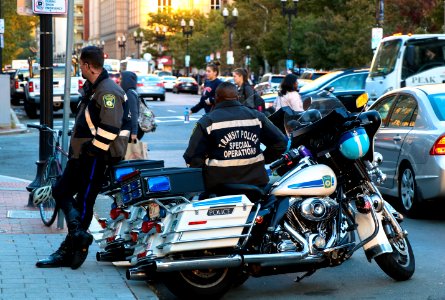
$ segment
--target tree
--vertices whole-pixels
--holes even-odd
[[[4,43],[5,47],[2,52],[3,56],[3,64],[11,64],[12,59],[26,59],[34,54],[30,49],[30,47],[36,47],[35,34],[35,30],[38,24],[38,17],[32,16],[24,16],[16,14],[16,8],[17,0],[1,0],[5,22],[5,26]]]

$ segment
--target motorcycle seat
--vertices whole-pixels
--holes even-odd
[[[264,190],[260,187],[254,185],[244,184],[222,184],[216,189],[212,189],[211,193],[214,193],[219,196],[242,194],[246,195],[251,202],[256,202],[264,198],[265,198],[266,194]]]

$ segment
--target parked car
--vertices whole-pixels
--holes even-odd
[[[301,74],[301,75],[298,79],[299,88],[300,88],[318,78],[328,73],[328,71],[321,71],[309,70],[311,71],[306,71]]]
[[[445,196],[445,91],[445,84],[429,85],[403,88],[391,91],[382,96],[371,105],[370,109],[374,109],[380,113],[382,120],[381,126],[375,137],[375,150],[383,155],[383,161],[380,167],[381,171],[387,175],[386,181],[379,186],[380,192],[397,198],[403,212],[410,216],[414,216],[419,213],[419,209],[425,202],[439,199],[443,200]]]
[[[18,105],[23,101],[24,101],[26,96],[25,89],[30,76],[29,69],[27,68],[25,69],[18,69],[14,72],[14,76],[13,78],[14,82],[11,91],[11,96],[12,104],[17,105]]]
[[[337,71],[326,74],[305,85],[298,90],[303,100],[309,97],[314,97],[321,92],[330,91],[342,102],[349,111],[356,112],[359,110],[356,106],[356,99],[365,92],[365,85],[366,79],[369,73],[369,69],[347,69],[345,70]]]
[[[137,80],[137,91],[141,98],[152,98],[155,102],[158,98],[161,101],[165,101],[165,92],[166,92],[162,78],[156,75],[138,75]]]
[[[267,73],[262,76],[260,81],[254,88],[257,92],[260,95],[268,93],[273,91],[274,90],[278,90],[281,83],[285,75]]]
[[[186,92],[194,94],[198,94],[199,90],[199,88],[198,84],[194,78],[190,77],[178,77],[178,81],[177,82],[174,86],[172,90],[173,94],[174,93]]]
[[[177,81],[177,77],[175,76],[164,76],[160,77],[162,78],[164,85],[165,89],[169,91],[171,91],[176,83]]]

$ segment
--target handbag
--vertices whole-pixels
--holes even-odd
[[[125,160],[133,160],[144,159],[148,159],[148,144],[139,140],[135,143],[128,143],[125,156]]]

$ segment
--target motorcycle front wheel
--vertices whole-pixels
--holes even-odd
[[[415,260],[412,248],[408,239],[406,236],[402,238],[398,237],[395,233],[390,233],[386,232],[387,236],[390,243],[392,247],[393,251],[392,253],[385,253],[375,257],[375,261],[379,266],[386,274],[392,278],[397,281],[404,281],[410,279],[414,273],[415,269]],[[390,226],[385,228],[392,228]]]
[[[234,269],[225,268],[223,269],[189,270],[185,271],[166,273],[162,283],[176,296],[181,299],[189,299],[193,298],[198,299],[220,299],[232,286],[236,277],[238,270]]]

